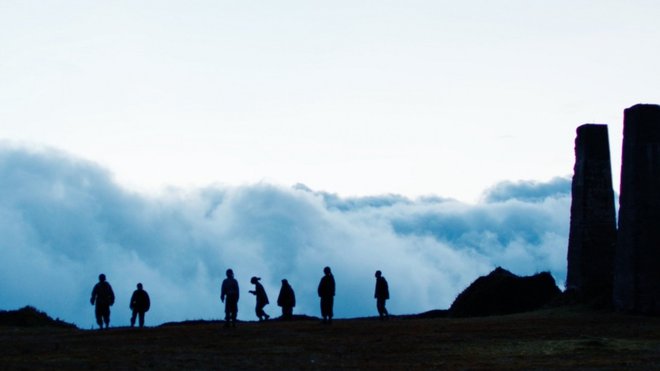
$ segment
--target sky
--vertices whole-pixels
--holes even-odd
[[[574,129],[585,122],[609,123],[612,143],[620,143],[622,110],[634,104],[660,102],[658,52],[660,6],[651,1],[380,1],[200,1],[1,1],[0,9],[0,138],[32,146],[51,146],[106,166],[121,184],[144,193],[156,193],[167,187],[201,187],[217,182],[232,186],[266,181],[287,187],[301,182],[311,187],[348,196],[394,193],[409,196],[440,195],[474,203],[483,190],[502,180],[544,180],[572,174]],[[613,159],[619,160],[619,145],[613,147]]]
[[[373,310],[369,294],[375,269],[381,269],[393,288],[392,312],[413,312],[446,307],[472,280],[499,265],[520,275],[550,270],[560,286],[564,280],[575,128],[584,123],[608,123],[612,156],[613,183],[618,191],[623,109],[638,103],[660,103],[660,29],[656,27],[660,6],[651,1],[358,1],[60,1],[0,0],[0,250],[3,256],[0,286],[0,309],[31,304],[86,328],[91,323],[87,296],[101,271],[122,295],[116,306],[123,306],[138,279],[157,299],[150,319],[160,321],[219,317],[220,306],[215,294],[225,269],[232,266],[244,287],[252,274],[261,276],[273,302],[281,279],[287,277],[302,298],[298,310],[316,314],[314,291],[323,266],[332,265],[347,300],[337,300],[339,316],[369,315]],[[252,312],[250,298],[244,295],[239,308],[245,316]],[[128,311],[117,309],[117,321],[127,322]]]

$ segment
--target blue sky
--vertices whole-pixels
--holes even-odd
[[[485,188],[504,180],[547,180],[572,173],[574,129],[585,122],[608,123],[613,143],[620,143],[622,110],[638,102],[660,102],[657,46],[660,30],[654,25],[660,14],[660,6],[650,1],[508,1],[334,1],[330,4],[312,1],[244,2],[222,1],[57,1],[0,1],[0,138],[29,145],[58,148],[103,165],[124,186],[151,194],[170,186],[189,187],[213,184],[238,185],[265,181],[285,186],[302,183],[314,188],[353,197],[396,192],[405,196],[438,195],[474,202]],[[615,180],[618,184],[619,146],[613,146]]]

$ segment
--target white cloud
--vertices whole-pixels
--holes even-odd
[[[298,305],[294,312],[318,316],[317,285],[325,265],[332,267],[337,283],[336,316],[340,317],[375,315],[374,272],[380,268],[390,283],[392,300],[387,304],[392,313],[411,313],[449,306],[457,294],[476,278],[499,265],[520,275],[549,270],[561,284],[564,279],[570,200],[568,179],[555,179],[547,184],[536,184],[532,199],[528,189],[517,189],[508,183],[494,187],[481,204],[471,205],[435,196],[413,200],[398,195],[390,195],[345,199],[329,193],[315,192],[301,185],[289,188],[264,183],[235,187],[212,187],[188,190],[172,190],[155,198],[131,193],[116,185],[108,172],[94,164],[51,150],[31,150],[4,145],[0,146],[0,278],[0,304],[8,310],[29,304],[87,329],[95,323],[88,297],[99,273],[105,272],[118,297],[112,313],[112,325],[127,325],[129,316],[128,299],[137,282],[142,282],[152,298],[153,306],[147,317],[148,324],[189,319],[212,319],[224,317],[218,290],[226,268],[233,268],[241,286],[239,319],[254,320],[254,298],[248,294],[250,276],[260,276],[272,302],[266,309],[271,315],[280,315],[275,303],[281,278],[287,278],[297,293]]]

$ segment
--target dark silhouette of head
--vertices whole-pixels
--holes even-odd
[[[259,277],[253,276],[250,281],[252,284],[256,284],[261,278]]]
[[[323,271],[325,275],[327,275],[331,274],[331,270],[330,267],[328,267],[326,266]]]
[[[375,277],[379,278],[379,276],[380,278],[382,274],[380,270],[377,270],[375,273]]]
[[[104,282],[106,281],[106,277],[105,274],[100,274],[99,276],[99,280],[100,282]]]
[[[283,285],[288,285],[288,283],[287,279],[282,279],[282,281],[281,281]]]
[[[138,289],[141,290],[143,289],[143,287],[142,283],[138,283],[137,286]]]
[[[229,278],[233,278],[234,276],[233,270],[231,269],[227,269],[226,274],[227,277]]]

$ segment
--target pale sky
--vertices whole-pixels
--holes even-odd
[[[214,184],[239,185],[264,181],[286,186],[302,182],[312,189],[348,195],[396,193],[411,197],[432,194],[474,202],[483,190],[501,180],[543,180],[572,174],[575,128],[584,123],[609,123],[615,188],[618,184],[623,109],[637,103],[660,103],[660,3],[653,1],[534,1],[288,1],[58,1],[0,0],[0,141],[29,146],[52,147],[95,162],[110,170],[120,184],[139,191],[155,192],[166,186],[187,187]]]

